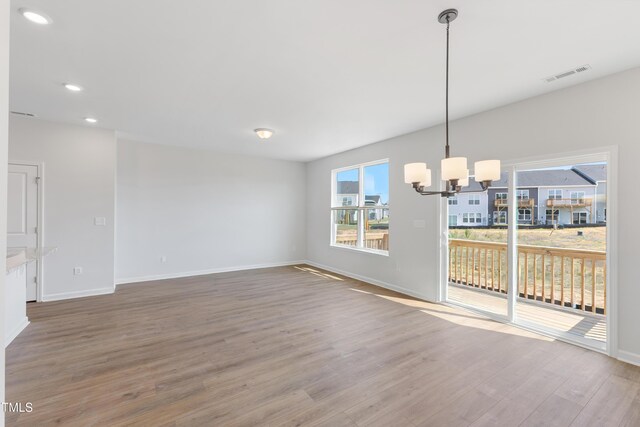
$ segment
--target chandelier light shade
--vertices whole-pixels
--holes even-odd
[[[482,161],[475,162],[474,169],[475,167],[475,179],[480,182],[485,181],[492,181],[500,179],[501,171],[501,165],[499,160],[486,160]]]
[[[427,170],[427,166],[426,163],[410,163],[404,165],[404,169],[405,183],[410,184],[414,182],[422,182]]]
[[[445,99],[445,158],[441,160],[441,179],[446,182],[446,189],[442,191],[429,191],[425,189],[431,185],[431,172],[427,167],[426,163],[409,163],[404,166],[404,175],[405,183],[410,184],[420,195],[439,195],[443,197],[451,197],[461,192],[467,193],[480,192],[480,191],[462,191],[463,187],[469,186],[469,179],[470,173],[466,157],[451,157],[449,141],[449,35],[450,23],[458,17],[458,11],[454,9],[447,9],[439,14],[438,22],[446,25],[446,70]],[[476,161],[474,165],[475,173],[474,178],[480,185],[483,192],[491,186],[492,182],[500,179],[501,171],[501,165],[499,160]]]

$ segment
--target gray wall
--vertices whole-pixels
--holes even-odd
[[[59,251],[43,259],[43,300],[70,298],[112,292],[114,287],[115,176],[116,140],[114,132],[86,126],[77,126],[12,116],[10,122],[9,161],[23,161],[44,162],[44,173],[41,187],[44,193],[43,245],[57,247]],[[94,226],[94,217],[106,217],[106,226]],[[73,267],[83,267],[83,275],[73,275]]]
[[[6,213],[7,209],[6,200],[7,176],[8,129],[9,103],[9,33],[10,1],[0,2],[0,230],[6,230]],[[4,402],[5,366],[5,356],[4,345],[0,350],[0,401]],[[0,233],[0,271],[6,271],[6,233]],[[0,306],[4,314],[5,275],[0,275]],[[0,342],[4,342],[4,315],[0,316]],[[0,426],[4,426],[4,415],[0,419]]]
[[[118,283],[291,263],[306,259],[306,225],[305,164],[296,162],[284,161],[120,140],[118,144],[116,279]]]
[[[430,299],[436,298],[439,283],[439,197],[418,197],[409,186],[403,183],[403,163],[426,160],[434,169],[441,158],[444,134],[442,125],[308,163],[307,172],[307,192],[316,196],[308,199],[307,219],[308,247],[307,252],[309,261]],[[628,71],[462,119],[451,123],[451,140],[453,155],[467,155],[471,161],[487,158],[499,158],[506,161],[531,157],[549,156],[608,145],[613,141],[619,146],[619,165],[616,171],[619,181],[619,194],[634,194],[637,171],[637,160],[640,156],[640,129],[636,115],[640,108],[640,68]],[[390,158],[390,252],[388,257],[330,247],[329,209],[331,169],[381,158]],[[633,258],[640,236],[634,213],[640,209],[640,200],[633,197],[620,197],[618,201],[618,225],[620,230],[617,246],[609,249],[618,257],[618,282],[613,284],[619,292],[619,311],[611,314],[619,321],[619,347],[627,358],[636,357],[640,364],[640,336],[637,332],[640,316],[637,305],[640,300],[640,288],[637,284],[637,272]],[[609,222],[614,221],[615,212],[608,212]],[[426,227],[422,229],[416,220],[425,220]]]

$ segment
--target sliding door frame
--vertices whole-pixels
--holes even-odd
[[[609,146],[599,148],[518,159],[503,162],[502,169],[509,174],[508,216],[508,259],[509,267],[507,302],[507,317],[448,300],[448,268],[449,264],[448,231],[448,204],[443,197],[440,203],[440,281],[438,301],[444,303],[463,307],[482,314],[494,320],[510,324],[580,346],[605,353],[613,357],[618,357],[618,299],[617,284],[618,256],[617,252],[618,228],[618,179],[617,175],[618,165],[618,146]],[[517,212],[516,205],[517,171],[565,166],[573,164],[589,163],[607,161],[607,194],[606,279],[606,313],[607,335],[606,346],[600,346],[587,340],[583,342],[559,332],[537,327],[518,321],[515,306],[517,298],[517,268],[512,267],[517,265]]]

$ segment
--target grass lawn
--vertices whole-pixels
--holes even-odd
[[[518,244],[563,248],[593,250],[602,251],[606,251],[606,227],[592,227],[594,228],[550,229],[518,229]],[[449,238],[481,241],[498,242],[507,243],[507,229],[450,229],[449,234]],[[578,231],[582,231],[582,236],[578,236]]]

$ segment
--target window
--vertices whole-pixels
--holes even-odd
[[[494,211],[493,214],[493,218],[494,224],[507,224],[507,212],[505,211]]]
[[[574,204],[584,204],[585,202],[585,192],[583,191],[572,191],[570,194],[571,202],[569,203]]]
[[[562,199],[562,189],[550,189],[548,192],[548,199],[553,199],[557,200]]]
[[[448,198],[448,205],[458,205],[458,201],[456,197],[452,197]]]
[[[331,210],[332,216],[331,233],[332,245],[383,253],[388,253],[389,239],[389,173],[388,160],[339,169],[332,172],[332,203]]]
[[[545,212],[546,219],[548,222],[553,221],[557,221],[559,217],[560,211],[557,209],[547,209]]]
[[[448,218],[448,225],[451,226],[457,226],[457,215],[449,215]]]
[[[482,218],[481,213],[463,213],[463,224],[474,223],[481,224],[482,222]]]
[[[518,209],[518,221],[531,221],[531,209]]]
[[[528,200],[529,198],[529,191],[528,189],[526,190],[517,190],[516,192],[516,196],[517,200]]]
[[[585,224],[587,223],[587,212],[574,212],[573,214],[572,223],[576,225]]]
[[[496,193],[495,195],[495,199],[498,200],[507,200],[507,193]]]
[[[468,204],[471,205],[480,205],[480,195],[475,194],[471,194],[469,195]]]

